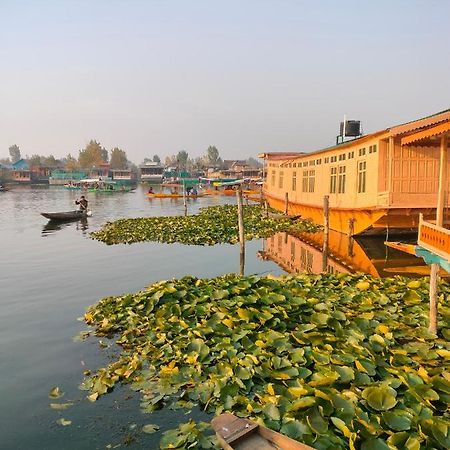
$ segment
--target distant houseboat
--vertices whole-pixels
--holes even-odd
[[[150,162],[140,165],[139,168],[140,176],[140,180],[152,183],[160,183],[163,181],[164,167],[159,164],[160,163],[154,162]]]
[[[450,129],[450,109],[431,116],[369,134],[335,146],[310,153],[266,153],[259,155],[265,162],[264,194],[270,206],[293,215],[301,215],[318,223],[323,223],[323,206],[324,196],[329,195],[330,217],[330,229],[349,234],[356,234],[389,230],[418,228],[419,213],[430,219],[435,217],[438,190],[440,146],[447,145]],[[447,156],[446,169],[449,174],[450,162]],[[447,192],[450,186],[447,179],[444,188]]]

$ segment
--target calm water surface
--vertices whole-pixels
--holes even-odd
[[[88,327],[79,319],[84,314],[86,307],[106,296],[138,291],[152,282],[190,274],[202,277],[211,277],[239,270],[239,246],[224,245],[201,247],[150,243],[110,246],[89,239],[89,232],[96,230],[106,221],[120,218],[184,214],[183,201],[178,199],[147,199],[141,187],[133,193],[101,194],[87,194],[93,214],[85,223],[74,222],[54,228],[38,213],[71,210],[79,192],[56,187],[19,187],[0,195],[1,218],[0,223],[0,449],[103,449],[110,445],[131,448],[157,449],[161,433],[146,435],[139,432],[143,424],[158,423],[163,431],[190,417],[167,409],[146,416],[139,412],[139,397],[124,385],[92,404],[85,399],[85,393],[77,389],[85,370],[101,367],[112,357],[114,349],[101,350],[95,338],[75,343],[72,338]],[[258,259],[257,253],[262,247],[261,241],[252,241],[246,247],[246,273],[283,273],[274,262]],[[63,412],[50,409],[49,389],[58,385],[64,393],[63,402],[72,401],[76,404]],[[188,210],[191,215],[201,207],[233,200],[215,197],[189,200]],[[55,422],[62,417],[73,423],[65,428]]]

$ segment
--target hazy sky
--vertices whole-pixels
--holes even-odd
[[[76,156],[90,139],[95,139],[108,149],[122,147],[135,164],[157,153],[162,158],[185,149],[192,157],[203,155],[209,145],[215,145],[225,159],[244,158],[265,151],[311,151],[333,144],[344,114],[350,119],[361,119],[365,134],[450,108],[450,0],[311,1],[295,0],[178,0],[132,0],[40,1],[0,0],[0,157],[9,156],[8,147],[18,144],[23,155],[36,153],[61,157],[71,153]]]

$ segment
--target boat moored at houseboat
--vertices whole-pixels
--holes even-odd
[[[331,229],[351,235],[411,229],[418,228],[420,212],[428,219],[434,218],[437,199],[441,148],[447,144],[450,133],[450,109],[431,116],[369,134],[325,149],[309,153],[264,153],[259,155],[265,162],[264,196],[271,207],[290,214],[312,219],[315,223],[322,224],[324,197],[328,195],[330,211],[329,220]],[[449,157],[444,163],[447,174],[450,168]],[[444,186],[445,191],[449,191],[449,183],[446,179]]]

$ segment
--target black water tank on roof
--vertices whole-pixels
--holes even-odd
[[[345,130],[345,136],[352,137],[356,137],[361,135],[361,132],[360,121],[352,120],[347,120],[345,123],[346,123]],[[340,122],[340,136],[344,136],[344,126],[344,122]]]

